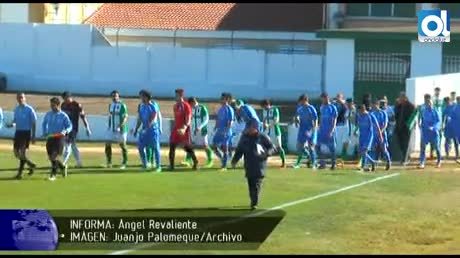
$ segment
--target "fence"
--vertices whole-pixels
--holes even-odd
[[[460,72],[460,56],[456,56],[444,55],[443,58],[443,66],[442,68],[443,74],[455,73]]]
[[[88,138],[84,130],[79,130],[78,139],[91,142],[102,142],[106,140],[107,130],[107,117],[99,115],[88,115],[87,118],[90,124],[92,132],[92,136]],[[286,137],[283,138],[288,141],[285,144],[289,153],[296,153],[297,134],[298,128],[292,125],[287,125]],[[161,144],[169,144],[169,138],[171,131],[172,119],[163,118],[162,131],[163,132],[160,139]],[[14,128],[7,128],[3,127],[0,131],[0,137],[12,139],[14,136]],[[41,126],[45,113],[38,113],[37,128],[36,135],[38,139],[42,134],[42,130]],[[12,121],[13,112],[8,111],[4,111],[5,122]],[[129,117],[128,123],[130,128],[134,128],[136,121],[136,117]],[[340,153],[342,148],[343,138],[339,137],[337,149],[337,153]],[[128,143],[137,143],[136,138],[130,133],[128,136]],[[346,130],[346,128],[338,127],[338,135],[342,135]],[[209,128],[214,128],[215,122],[214,120],[209,120]],[[213,135],[213,130],[209,130],[210,134],[208,139],[212,139]],[[236,138],[232,145],[236,148],[237,140]],[[85,128],[81,125],[80,123],[80,128]]]

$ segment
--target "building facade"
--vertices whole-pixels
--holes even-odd
[[[340,28],[371,28],[394,27],[402,27],[415,25],[413,24],[417,22],[417,12],[423,9],[434,9],[438,8],[450,11],[451,21],[454,25],[460,25],[460,4],[456,3],[333,3],[328,4],[327,13],[327,27],[331,29]]]
[[[87,18],[99,8],[103,4],[99,3],[45,3],[44,6],[45,13],[44,18],[44,23],[61,24],[82,24],[86,18]]]
[[[44,20],[44,8],[43,4],[37,3],[0,3],[0,23],[42,23]]]

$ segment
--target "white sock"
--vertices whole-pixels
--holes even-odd
[[[78,148],[76,144],[74,144],[72,145],[72,149],[74,156],[74,157],[76,161],[78,166],[81,166],[81,162],[80,153]]]
[[[72,145],[70,144],[66,144],[64,148],[64,153],[63,158],[64,156],[63,163],[65,165],[67,164],[72,152]]]

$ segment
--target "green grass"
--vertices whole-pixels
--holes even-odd
[[[458,168],[447,168],[437,171],[428,169],[424,171],[395,169],[389,173],[401,172],[401,175],[321,198],[285,208],[286,216],[257,251],[180,251],[136,250],[133,254],[162,253],[245,254],[392,254],[435,253],[452,254],[460,252],[460,172]],[[70,176],[66,179],[59,178],[54,182],[45,181],[49,170],[41,169],[32,177],[26,177],[20,181],[10,180],[15,174],[17,163],[11,152],[3,150],[0,154],[0,208],[90,209],[144,209],[167,208],[228,208],[246,206],[249,202],[244,174],[241,169],[220,172],[212,169],[203,169],[197,172],[186,170],[176,173],[165,172],[160,174],[142,172],[137,168],[131,168],[123,172],[113,169],[90,169],[70,170]],[[359,183],[387,174],[382,171],[371,174],[362,174],[347,170],[313,172],[307,169],[295,170],[270,168],[263,189],[260,209],[269,208]],[[105,161],[102,153],[83,153],[85,166],[98,166]],[[48,166],[44,152],[33,151],[30,155],[40,166]],[[109,254],[111,250],[103,251],[82,250],[78,251],[59,251],[51,253],[72,253],[83,254],[96,253]],[[132,165],[139,162],[132,147],[130,159]],[[95,147],[99,145],[87,144]]]

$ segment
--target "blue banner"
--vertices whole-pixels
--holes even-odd
[[[0,250],[48,251],[52,250],[56,250],[58,243],[58,230],[55,222],[49,213],[44,210],[35,210],[20,209],[16,210],[0,210]]]

